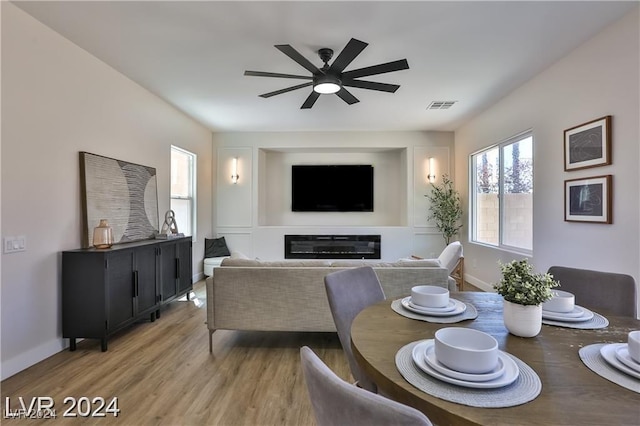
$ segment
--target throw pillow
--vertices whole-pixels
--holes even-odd
[[[225,237],[222,237],[214,239],[205,239],[205,258],[217,257],[230,256],[229,250],[226,244]]]

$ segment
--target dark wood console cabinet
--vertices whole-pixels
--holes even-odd
[[[141,319],[146,318],[152,321],[160,317],[161,306],[185,294],[192,290],[192,237],[186,237],[167,240],[149,240],[115,245],[109,249],[81,249],[62,252],[62,313],[63,338],[70,338],[70,350],[76,350],[76,338],[93,338],[101,340],[102,351],[107,351],[107,340],[109,336]]]

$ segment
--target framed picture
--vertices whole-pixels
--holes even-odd
[[[565,180],[565,221],[576,222],[590,222],[612,224],[612,175],[605,175],[578,179]]]
[[[611,164],[611,116],[606,116],[601,118],[582,124],[564,131],[564,149],[565,171],[575,170],[606,165]]]
[[[154,238],[159,228],[156,168],[149,167],[111,158],[85,152],[80,152],[80,172],[83,226],[82,247],[87,248],[91,246],[93,230],[99,223],[101,219],[107,219],[109,224],[112,228],[114,244]]]

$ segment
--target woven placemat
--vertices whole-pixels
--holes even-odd
[[[466,307],[465,311],[461,314],[450,316],[431,316],[418,314],[404,308],[401,303],[401,299],[392,301],[391,307],[395,312],[405,317],[418,320],[434,323],[454,323],[477,318],[478,313],[475,307],[469,303],[465,303]]]
[[[609,325],[609,321],[603,316],[597,313],[593,312],[594,316],[590,320],[577,322],[570,322],[558,321],[554,320],[542,319],[543,324],[576,329],[598,329],[605,328]]]
[[[583,363],[591,370],[600,376],[629,390],[640,393],[640,380],[634,378],[610,365],[601,355],[600,349],[607,344],[594,344],[583,347],[579,351],[579,356]]]
[[[542,384],[539,377],[531,367],[512,355],[507,353],[516,363],[520,371],[517,379],[510,385],[494,389],[480,389],[468,388],[447,383],[426,374],[416,366],[413,360],[412,353],[414,346],[425,340],[410,343],[401,348],[397,353],[395,359],[396,366],[403,377],[411,384],[420,390],[440,399],[468,406],[487,408],[502,408],[520,405],[531,401],[539,395],[542,389]]]

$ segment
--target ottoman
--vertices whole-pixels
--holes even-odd
[[[208,277],[213,276],[214,272],[214,267],[219,267],[221,264],[222,260],[230,256],[223,256],[221,257],[204,258],[204,275]]]

